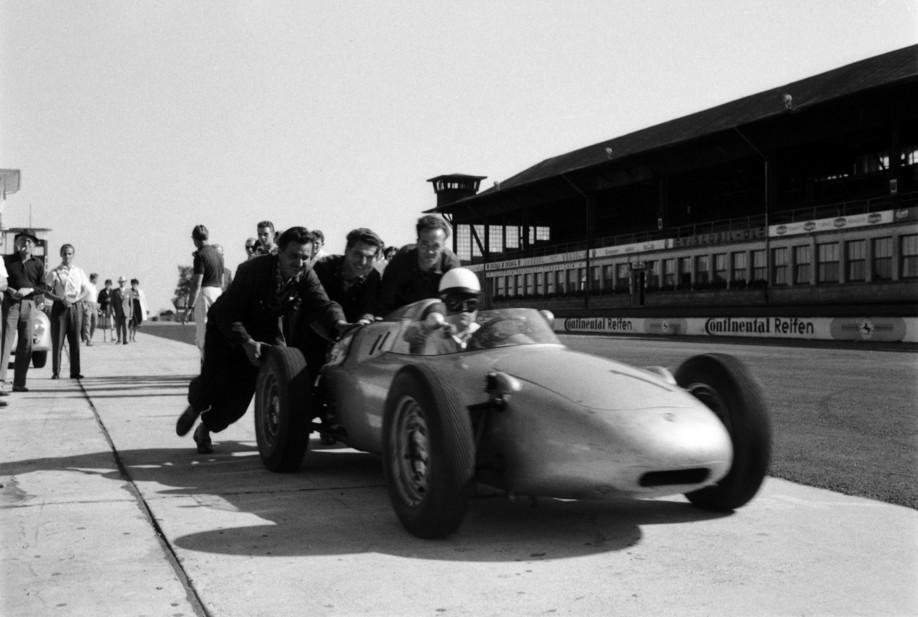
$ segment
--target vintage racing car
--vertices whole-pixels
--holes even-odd
[[[404,528],[421,538],[441,537],[458,529],[476,482],[491,485],[514,494],[566,498],[649,497],[684,493],[692,504],[708,510],[728,511],[746,504],[758,490],[768,470],[771,448],[770,420],[759,387],[745,367],[731,355],[707,354],[688,358],[674,374],[659,366],[643,369],[567,349],[551,330],[551,315],[532,309],[480,310],[477,329],[462,352],[417,356],[405,333],[443,309],[438,300],[426,300],[402,308],[382,320],[351,331],[335,343],[317,381],[309,375],[302,351],[291,347],[272,347],[262,363],[255,401],[255,426],[260,455],[268,470],[289,471],[299,468],[314,429],[329,433],[352,448],[381,455],[389,498]]]

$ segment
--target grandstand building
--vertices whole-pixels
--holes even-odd
[[[453,250],[481,276],[488,305],[523,305],[551,309],[569,331],[627,331],[715,334],[788,329],[805,337],[918,341],[915,322],[918,315],[918,46],[911,46],[554,157],[478,192],[483,177],[454,174],[431,178],[438,200],[436,209],[454,225]]]

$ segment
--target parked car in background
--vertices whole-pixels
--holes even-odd
[[[46,365],[48,354],[52,345],[50,329],[50,319],[47,313],[42,309],[36,308],[31,314],[32,358],[32,366],[36,368],[42,368]],[[18,340],[18,336],[14,336],[10,358],[9,369],[13,368],[14,361]]]

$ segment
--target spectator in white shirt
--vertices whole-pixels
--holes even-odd
[[[45,278],[47,289],[44,294],[53,300],[50,317],[52,342],[52,379],[58,379],[60,375],[62,349],[64,338],[68,341],[70,360],[70,379],[80,379],[84,376],[80,373],[80,339],[82,320],[82,303],[90,293],[89,279],[81,269],[73,264],[75,250],[72,244],[63,244],[60,251],[62,261],[59,266],[48,272]]]
[[[97,299],[98,293],[98,289],[96,284],[99,276],[96,272],[89,275],[89,291],[87,296],[82,303],[83,308],[82,319],[81,338],[87,346],[92,346],[92,340],[97,324],[97,319],[99,311],[99,307]]]

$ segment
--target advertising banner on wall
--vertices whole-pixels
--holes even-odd
[[[567,333],[671,335],[701,336],[710,338],[721,337],[744,337],[782,339],[892,342],[918,342],[918,318],[892,317],[788,317],[781,316],[751,317],[634,318],[626,317],[596,317],[556,318],[554,328],[556,332]]]

